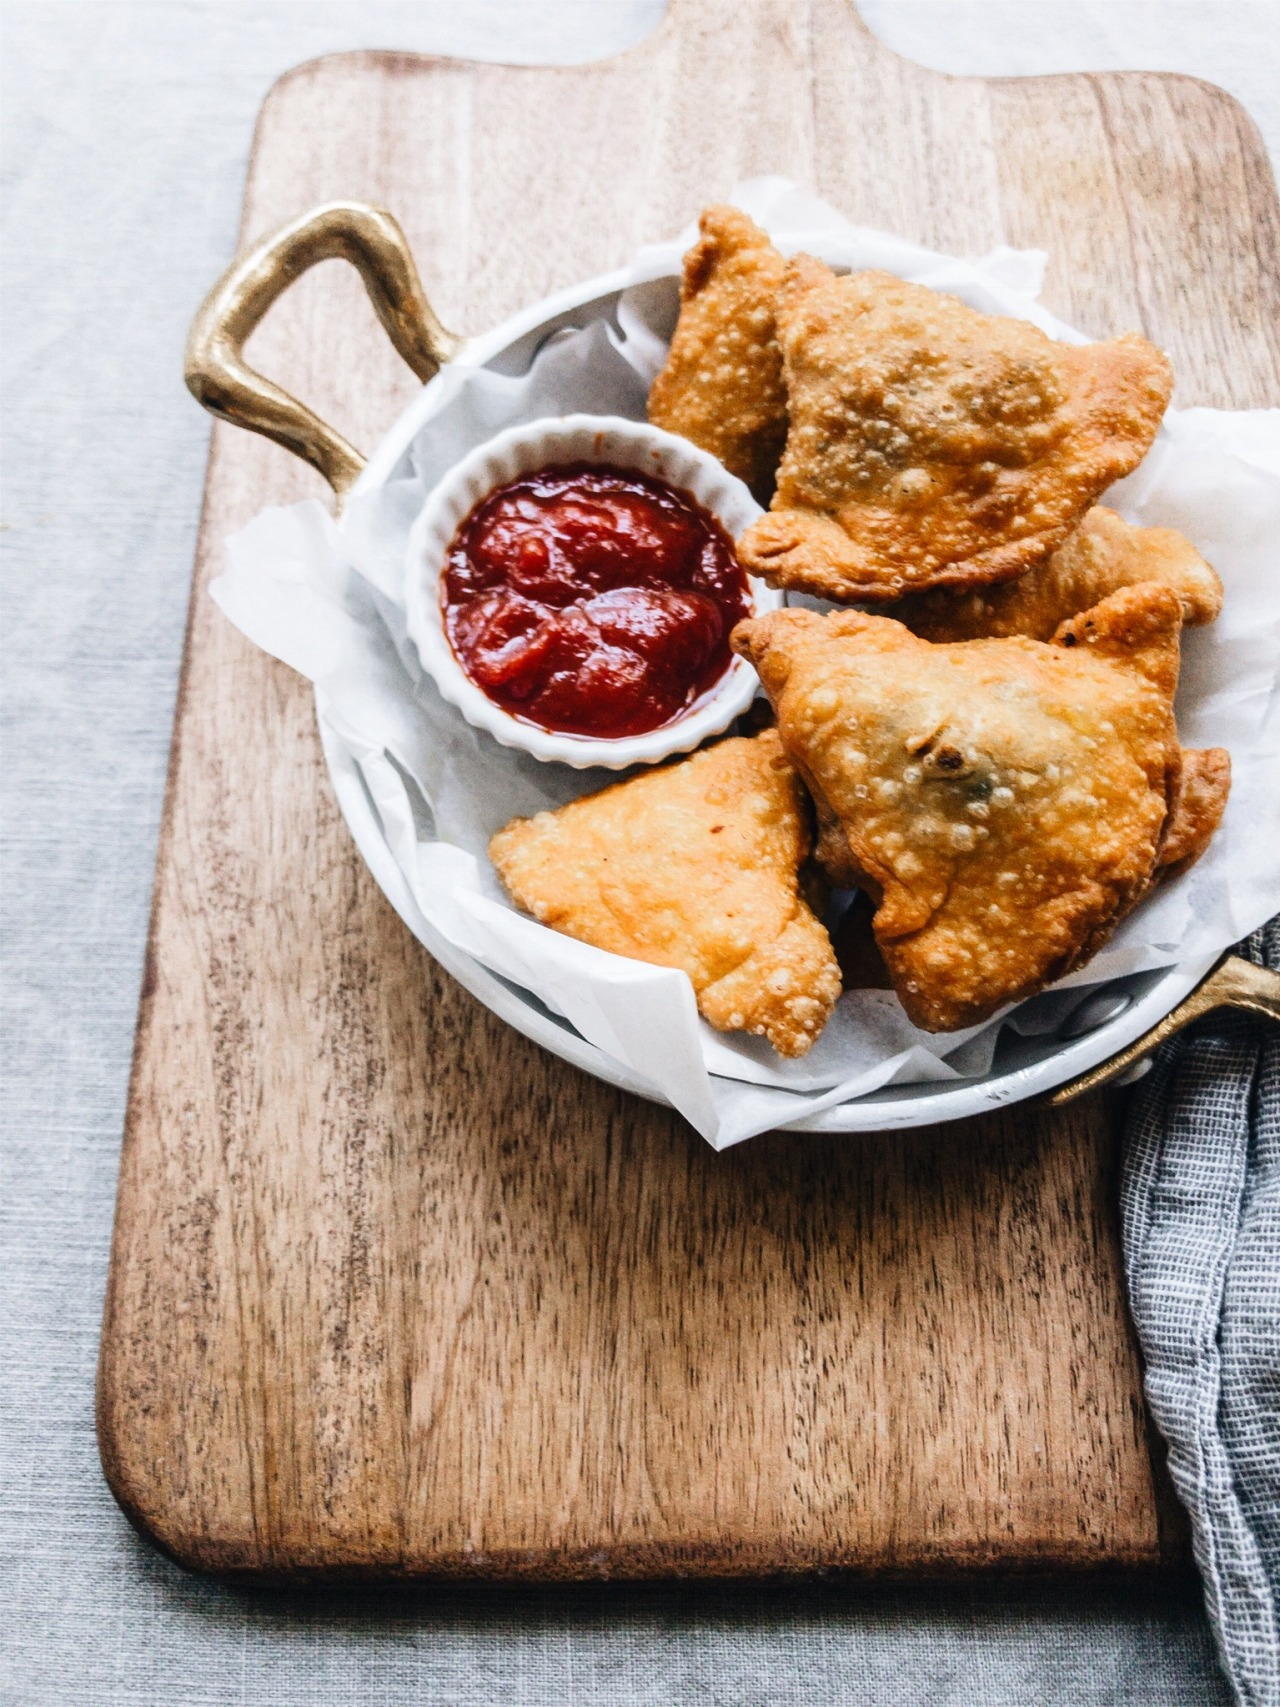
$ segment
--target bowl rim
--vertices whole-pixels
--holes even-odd
[[[503,429],[459,458],[432,488],[411,527],[404,563],[404,589],[408,631],[422,666],[442,695],[470,723],[506,746],[526,752],[540,761],[614,770],[655,763],[692,750],[724,729],[752,703],[759,679],[750,664],[735,655],[718,681],[689,709],[669,723],[628,737],[597,737],[550,730],[522,721],[491,700],[464,670],[446,634],[438,592],[450,543],[474,507],[508,481],[559,461],[609,464],[655,475],[703,506],[735,540],[763,511],[746,486],[710,455],[674,433],[626,417],[579,414],[542,417]],[[753,576],[746,577],[754,615],[780,607],[784,596]]]
[[[1216,955],[1153,969],[1158,981],[1114,1019],[1035,1063],[961,1082],[929,1081],[904,1095],[904,1087],[885,1087],[811,1114],[802,1108],[772,1130],[802,1133],[871,1133],[943,1124],[1040,1096],[1105,1062],[1149,1030],[1196,987],[1220,957]],[[559,1058],[612,1085],[664,1106],[670,1105],[654,1088],[554,1016],[538,1007],[505,980],[443,938],[423,916],[387,846],[360,774],[320,706],[316,707],[322,747],[343,816],[376,881],[406,926],[451,975],[500,1019]]]
[[[900,1130],[958,1120],[1047,1093],[1114,1056],[1156,1024],[1196,987],[1219,957],[1215,955],[1150,969],[1159,975],[1151,988],[1112,1020],[1031,1065],[954,1084],[934,1081],[921,1084],[916,1095],[871,1092],[810,1115],[802,1110],[776,1126],[778,1131],[850,1134]],[[407,927],[457,980],[500,1018],[556,1056],[610,1084],[660,1104],[666,1101],[633,1073],[533,1003],[493,972],[443,939],[425,920],[387,847],[365,785],[326,720],[322,698],[317,693],[317,717],[327,766],[348,828],[380,887]],[[446,370],[417,391],[377,445],[352,491],[355,496],[382,486],[390,479],[425,419],[434,411],[445,373],[486,365],[534,335],[550,335],[559,323],[581,325],[580,310],[612,303],[634,280],[630,269],[619,268],[577,283],[521,309],[486,332],[466,340]],[[801,245],[821,255],[822,243],[812,239]],[[652,277],[679,279],[675,268]]]

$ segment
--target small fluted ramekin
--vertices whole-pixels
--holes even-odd
[[[574,415],[542,419],[508,429],[470,452],[434,488],[411,530],[406,565],[407,627],[423,666],[442,694],[474,726],[484,730],[505,746],[523,750],[540,760],[582,768],[597,766],[612,769],[655,763],[677,753],[687,752],[724,729],[749,706],[757,689],[757,675],[745,660],[735,656],[719,682],[682,716],[654,730],[632,736],[605,738],[548,731],[516,718],[494,703],[464,671],[447,637],[440,597],[440,581],[455,534],[472,510],[495,489],[548,466],[581,463],[611,466],[654,476],[696,500],[735,540],[763,513],[746,486],[710,455],[677,435],[626,418]],[[752,615],[781,607],[783,595],[748,576]]]

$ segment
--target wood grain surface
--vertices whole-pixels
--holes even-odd
[[[1183,1554],[1151,1457],[1116,1240],[1113,1138],[1102,1101],[1051,1114],[1024,1106],[966,1124],[873,1138],[773,1136],[717,1156],[679,1118],[583,1076],[503,1026],[449,978],[401,926],[355,852],[327,784],[308,685],[244,641],[205,596],[227,535],[263,507],[319,490],[318,479],[262,439],[214,428],[139,1023],[99,1377],[99,1436],[110,1486],[143,1533],[192,1567],[257,1576],[471,1574],[539,1577],[1158,1564]],[[1137,74],[994,81],[948,78],[908,65],[875,44],[845,0],[676,0],[656,35],[620,59],[572,69],[514,69],[371,52],[305,64],[276,85],[262,111],[247,188],[242,242],[332,196],[366,197],[397,213],[445,324],[469,333],[674,231],[745,175],[777,171],[807,182],[854,219],[962,253],[1006,242],[1049,250],[1049,306],[1097,336],[1139,326],[1173,354],[1181,403],[1275,403],[1280,384],[1277,200],[1259,137],[1225,93],[1189,79]],[[367,449],[413,393],[350,272],[335,261],[308,275],[272,312],[249,353]]]

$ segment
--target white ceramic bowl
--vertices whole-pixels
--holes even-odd
[[[614,466],[654,476],[689,495],[716,518],[734,540],[763,513],[744,483],[727,472],[718,460],[677,435],[621,417],[576,415],[539,420],[510,428],[470,452],[436,485],[411,530],[406,567],[407,625],[422,664],[442,694],[474,726],[485,730],[503,745],[524,750],[540,760],[613,769],[658,762],[674,754],[688,752],[724,729],[751,704],[758,684],[754,669],[736,656],[719,682],[688,713],[657,729],[631,737],[603,738],[550,732],[515,718],[490,699],[465,673],[446,635],[440,601],[440,579],[459,526],[488,493],[520,477],[554,464],[590,463]],[[783,595],[751,577],[747,579],[755,614],[781,607]]]

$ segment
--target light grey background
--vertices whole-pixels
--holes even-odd
[[[204,290],[230,256],[254,115],[273,78],[293,63],[335,49],[393,47],[521,61],[587,60],[637,42],[659,21],[663,0],[322,0],[308,4],[45,0],[3,9],[3,650],[4,1161],[0,1277],[2,1702],[18,1704],[480,1703],[969,1704],[1201,1703],[1226,1700],[1195,1593],[1112,1583],[924,1588],[627,1587],[238,1592],[185,1575],[133,1537],[100,1478],[92,1422],[93,1378],[120,1132],[207,431],[178,378],[184,330]],[[1275,155],[1280,146],[1280,10],[1268,0],[864,0],[863,16],[893,48],[943,70],[991,74],[1128,66],[1188,71],[1224,84],[1250,105]]]

